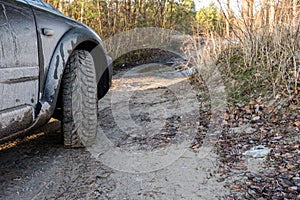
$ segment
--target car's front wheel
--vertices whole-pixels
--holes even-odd
[[[97,130],[97,93],[96,74],[93,59],[90,53],[84,50],[75,50],[70,57],[67,64],[62,81],[62,101],[63,111],[62,128],[64,140],[64,145],[67,147],[77,147],[90,146],[95,138]]]

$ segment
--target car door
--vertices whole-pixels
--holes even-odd
[[[38,102],[39,86],[39,68],[38,51],[37,36],[34,15],[29,5],[23,0],[0,0],[0,92],[1,96],[0,101],[0,137],[12,131],[15,132],[30,126],[34,119],[34,108]]]
[[[26,0],[31,4],[34,14],[36,17],[37,35],[39,39],[40,55],[40,64],[41,72],[43,75],[40,80],[41,80],[41,87],[42,89],[44,81],[43,78],[47,73],[49,65],[53,55],[55,49],[59,41],[65,33],[73,27],[70,21],[67,21],[63,15],[48,4],[40,0]]]

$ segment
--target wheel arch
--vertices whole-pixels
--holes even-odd
[[[38,104],[36,112],[39,119],[40,123],[46,123],[51,117],[54,113],[56,107],[60,100],[60,93],[62,77],[68,60],[72,53],[76,50],[85,50],[89,51],[92,55],[94,60],[97,77],[97,82],[101,83],[100,82],[101,77],[105,74],[109,62],[106,56],[106,52],[102,45],[102,42],[98,35],[97,35],[92,31],[88,28],[78,27],[80,28],[74,28],[70,30],[66,33],[64,35],[58,43],[50,61],[47,74],[46,73],[44,88],[43,88],[39,104]]]

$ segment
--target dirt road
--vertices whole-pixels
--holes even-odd
[[[108,95],[99,102],[99,113],[100,117],[98,134],[94,145],[86,149],[64,149],[60,142],[59,122],[53,122],[37,134],[22,140],[2,146],[0,153],[0,199],[7,199],[163,199],[223,199],[228,192],[218,174],[218,158],[214,151],[207,146],[203,139],[202,144],[206,148],[202,148],[198,130],[206,124],[208,120],[200,113],[206,113],[210,111],[203,101],[201,91],[195,91],[185,76],[187,71],[178,71],[173,67],[157,64],[147,64],[116,74],[114,78],[113,86]]]

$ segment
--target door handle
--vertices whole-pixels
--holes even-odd
[[[43,28],[42,30],[42,34],[46,36],[53,36],[54,34],[54,30],[52,29],[47,28]]]

